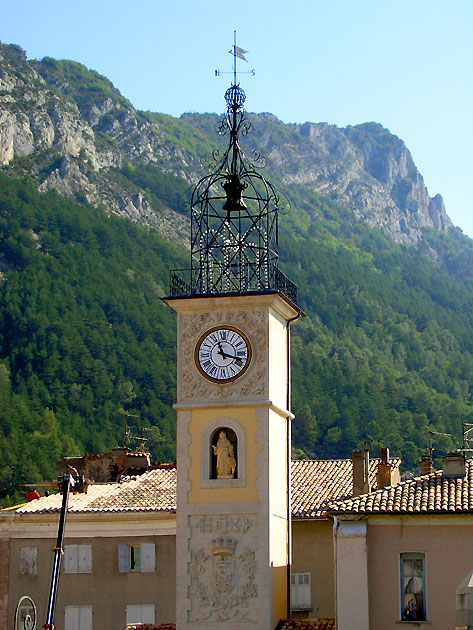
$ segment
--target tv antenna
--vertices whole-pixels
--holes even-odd
[[[451,434],[432,430],[429,430],[429,452],[431,459],[432,457],[433,451],[435,450],[433,446],[433,436],[436,435],[446,436],[451,437]]]
[[[232,71],[227,71],[215,70],[215,76],[217,77],[223,74],[233,74],[233,84],[237,86],[237,59],[240,59],[248,63],[248,61],[245,56],[248,52],[248,51],[244,49],[237,46],[236,41],[236,29],[234,32],[234,43],[232,47],[228,52],[233,56],[233,67]],[[249,74],[255,77],[255,70],[253,69],[249,71],[240,71],[239,74]]]
[[[462,430],[463,440],[462,447],[461,451],[465,452],[469,452],[473,451],[473,434],[472,436],[473,428],[473,423],[462,422]]]

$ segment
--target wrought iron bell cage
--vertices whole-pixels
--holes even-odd
[[[251,125],[244,114],[245,93],[239,85],[232,84],[225,94],[227,109],[219,128],[220,135],[229,134],[229,145],[221,157],[216,150],[213,154],[215,170],[201,179],[194,188],[191,200],[191,269],[171,272],[171,295],[206,295],[280,291],[295,303],[297,298],[295,285],[278,269],[278,209],[279,199],[276,189],[256,169],[265,163],[256,152],[254,161],[250,161],[243,153],[239,138],[249,132]]]

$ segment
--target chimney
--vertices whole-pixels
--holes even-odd
[[[393,477],[397,476],[393,474],[392,467],[390,463],[390,457],[389,448],[384,447],[380,449],[380,456],[378,465],[377,470],[377,488],[378,490],[395,484]]]
[[[365,443],[364,450],[354,451],[352,456],[353,478],[353,496],[369,493],[370,491],[369,474],[369,444]]]
[[[420,462],[420,473],[421,475],[425,475],[429,474],[433,472],[433,466],[432,457],[430,453],[428,454],[421,455]]]
[[[462,477],[466,475],[465,458],[464,453],[456,451],[454,451],[446,454],[442,459],[443,476],[447,478],[451,478]]]

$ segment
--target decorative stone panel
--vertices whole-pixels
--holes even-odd
[[[189,567],[190,584],[189,589],[190,610],[188,612],[188,623],[217,622],[219,628],[226,622],[253,621],[258,594],[257,575],[257,517],[253,515],[223,515],[221,516],[189,516],[191,535],[189,543],[190,558]]]
[[[264,396],[267,386],[267,370],[266,363],[267,341],[267,329],[265,312],[261,310],[235,310],[233,311],[198,314],[182,313],[180,318],[179,371],[179,390],[178,395],[179,401],[189,401],[197,399],[226,399]],[[230,325],[242,330],[248,337],[252,346],[252,358],[250,367],[241,378],[226,384],[209,382],[200,374],[195,365],[194,352],[197,341],[206,330],[219,325]]]

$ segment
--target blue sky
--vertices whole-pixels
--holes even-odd
[[[231,77],[214,77],[214,69],[231,70],[232,57],[227,53],[233,42],[233,30],[237,30],[238,44],[249,51],[247,69],[255,69],[257,76],[241,75],[241,84],[247,94],[247,111],[269,111],[285,122],[323,121],[342,126],[376,120],[405,142],[425,180],[430,195],[442,194],[452,222],[473,238],[473,2],[469,0],[288,0],[241,0],[237,3],[182,0],[174,3],[157,0],[75,0],[20,1],[0,0],[0,42],[21,44],[30,58],[51,57],[78,61],[108,77],[137,108],[178,116],[185,111],[224,111],[223,94]]]

